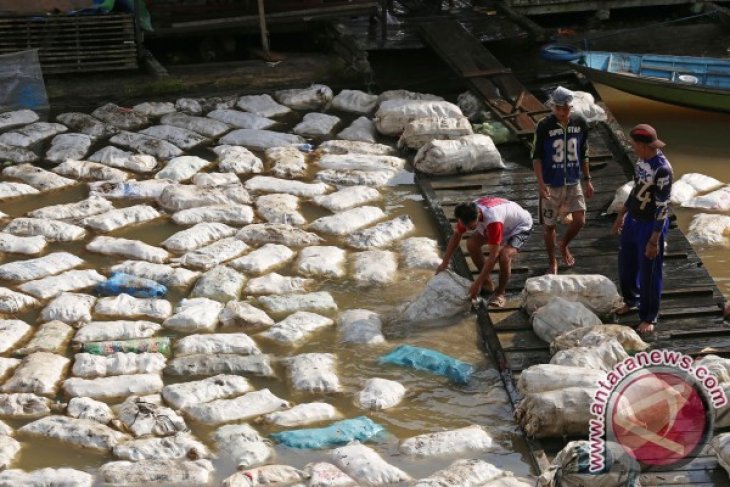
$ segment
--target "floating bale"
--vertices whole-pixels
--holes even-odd
[[[308,449],[321,449],[348,444],[353,441],[365,442],[370,440],[385,431],[383,427],[366,417],[363,416],[336,422],[326,427],[284,431],[275,433],[270,436],[275,441],[291,448]]]
[[[431,349],[416,347],[409,345],[400,345],[387,354],[380,357],[379,364],[391,364],[404,366],[413,368],[417,370],[429,372],[447,377],[454,382],[460,384],[468,384],[474,369],[472,365]]]

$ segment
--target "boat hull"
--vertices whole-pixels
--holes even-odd
[[[571,63],[574,69],[584,74],[593,81],[639,96],[662,102],[693,108],[713,111],[730,112],[730,91],[699,88],[693,86],[681,85],[663,81],[657,81],[636,76],[628,76],[599,70],[575,63]]]

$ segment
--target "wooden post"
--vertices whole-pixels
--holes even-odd
[[[264,54],[267,58],[270,57],[270,51],[268,35],[266,24],[264,5],[264,0],[258,0],[258,5],[259,23],[261,36],[262,46]]]
[[[142,62],[143,54],[143,34],[141,26],[140,18],[140,14],[142,7],[142,0],[134,0],[134,13],[133,11],[134,18],[135,42],[137,53],[138,60]]]

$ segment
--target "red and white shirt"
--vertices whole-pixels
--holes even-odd
[[[487,245],[499,245],[513,236],[531,229],[533,225],[532,215],[517,204],[511,201],[495,197],[483,197],[475,201],[481,216],[474,231],[484,235]],[[465,233],[468,229],[461,222],[457,221],[456,228],[457,233]]]

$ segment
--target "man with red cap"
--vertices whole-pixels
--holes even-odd
[[[662,271],[664,244],[668,226],[668,216],[673,174],[671,165],[661,150],[665,145],[657,136],[656,130],[648,124],[639,124],[630,131],[630,140],[634,151],[639,158],[635,167],[634,187],[615,220],[612,231],[621,235],[618,259],[620,287],[624,300],[624,305],[616,311],[619,316],[638,306],[640,323],[637,330],[641,334],[649,334],[654,331],[658,316],[662,287]]]

